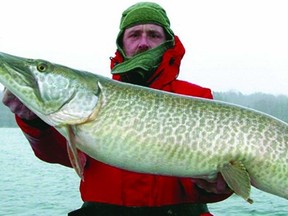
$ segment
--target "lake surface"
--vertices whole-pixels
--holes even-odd
[[[0,148],[0,216],[37,216],[41,215],[46,216],[58,216],[67,215],[68,212],[78,208],[82,203],[78,189],[80,179],[72,169],[55,164],[49,164],[41,161],[35,157],[31,148],[19,128],[0,128],[0,136],[1,138]],[[254,201],[254,204],[249,204],[239,197],[235,195],[222,202],[209,205],[210,211],[216,216],[236,216],[259,215],[288,216],[288,201],[253,188],[251,197]]]

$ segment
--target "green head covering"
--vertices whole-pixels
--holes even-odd
[[[122,13],[122,16],[120,24],[120,29],[123,30],[128,27],[139,24],[150,23],[161,25],[161,26],[169,28],[170,26],[170,22],[168,18],[164,9],[159,5],[155,3],[149,2],[141,2],[131,6]]]
[[[169,40],[173,39],[174,35],[173,31],[170,28],[170,22],[169,18],[168,18],[165,10],[159,5],[155,3],[151,2],[140,2],[131,6],[125,10],[122,14],[121,20],[120,23],[120,30],[117,37],[116,44],[118,49],[125,58],[125,54],[123,50],[122,51],[123,46],[123,42],[122,40],[125,29],[129,28],[136,25],[143,24],[155,24],[163,27],[164,30],[166,34],[167,40]]]
[[[112,71],[112,74],[120,74],[135,71],[140,74],[143,78],[148,79],[152,72],[153,73],[160,63],[162,58],[163,53],[169,48],[174,45],[174,34],[170,27],[170,22],[165,10],[159,5],[155,3],[151,2],[140,2],[131,6],[122,13],[120,24],[120,31],[118,34],[116,42],[117,48],[124,57],[124,62],[115,66]],[[127,58],[123,49],[123,34],[126,29],[139,24],[155,24],[163,27],[164,31],[166,35],[166,41],[161,45],[157,47],[138,54],[131,58]]]

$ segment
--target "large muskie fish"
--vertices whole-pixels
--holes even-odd
[[[14,94],[29,108],[48,124],[53,126],[67,139],[72,163],[78,174],[83,175],[78,155],[79,150],[102,162],[125,169],[138,172],[184,177],[203,178],[214,178],[219,171],[231,189],[250,203],[250,193],[251,184],[261,190],[288,199],[288,125],[281,121],[268,115],[246,108],[222,102],[174,94],[116,81],[94,74],[73,69],[45,61],[21,58],[2,53],[0,57],[0,82]]]

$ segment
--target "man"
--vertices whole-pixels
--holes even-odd
[[[182,178],[136,173],[116,168],[102,163],[86,156],[86,164],[84,170],[84,177],[85,181],[81,181],[80,190],[84,203],[81,209],[69,213],[68,215],[103,215],[107,216],[130,215],[134,216],[149,215],[179,215],[211,215],[208,211],[206,203],[221,201],[231,195],[231,192],[220,175],[212,182],[187,178]],[[117,49],[115,57],[111,59],[111,70],[114,79],[161,90],[182,94],[212,99],[211,90],[200,86],[176,79],[179,73],[180,62],[186,50],[179,39],[170,28],[170,22],[164,9],[157,4],[149,2],[142,2],[133,5],[123,12],[120,24],[120,31],[116,39]],[[30,111],[13,95],[7,90],[2,101],[16,114],[16,121],[28,139],[36,156],[45,161],[52,163],[59,163],[66,166],[71,166],[66,150],[66,141],[56,130],[39,119],[35,114]]]

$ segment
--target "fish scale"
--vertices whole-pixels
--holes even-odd
[[[53,126],[68,140],[68,151],[77,173],[82,177],[83,167],[79,158],[80,150],[95,159],[114,166],[133,171],[163,175],[197,178],[213,178],[220,172],[231,189],[237,194],[252,204],[250,193],[251,184],[261,190],[288,199],[288,125],[284,122],[266,114],[244,107],[233,104],[170,93],[116,81],[91,73],[77,70],[42,60],[35,60],[22,58],[0,53],[0,82],[14,94],[44,121]],[[47,81],[57,78],[57,82],[52,85]]]

